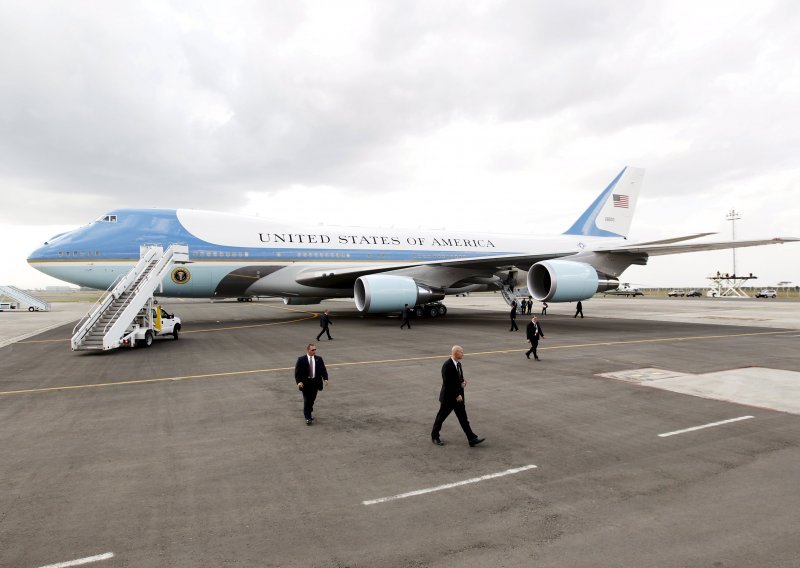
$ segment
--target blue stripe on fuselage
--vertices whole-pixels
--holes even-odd
[[[140,245],[160,245],[165,248],[174,243],[186,244],[189,248],[190,259],[198,261],[275,262],[335,262],[339,261],[408,262],[419,262],[511,254],[515,252],[492,250],[486,252],[442,250],[410,250],[315,248],[239,247],[214,244],[197,237],[186,229],[178,219],[176,210],[150,209],[124,209],[112,211],[108,214],[116,217],[116,222],[96,221],[84,227],[62,234],[30,255],[28,261],[90,261],[137,260],[140,256]]]

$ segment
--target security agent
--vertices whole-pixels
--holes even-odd
[[[436,416],[431,434],[432,442],[439,446],[444,446],[439,434],[444,421],[454,411],[468,440],[469,445],[473,447],[483,442],[485,438],[478,437],[471,429],[465,408],[464,389],[467,383],[463,376],[463,370],[461,364],[464,352],[462,347],[456,345],[451,348],[451,357],[443,364],[441,372],[442,376],[442,386],[439,396],[440,408]]]
[[[328,384],[328,374],[323,359],[316,355],[316,345],[312,343],[307,345],[307,351],[306,355],[300,356],[296,362],[295,371],[295,378],[298,388],[302,392],[304,400],[303,412],[307,425],[312,425],[314,418],[312,413],[314,404],[318,391],[323,390],[323,380],[326,387]]]

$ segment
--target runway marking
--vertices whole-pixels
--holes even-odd
[[[429,488],[422,489],[396,495],[392,496],[363,501],[362,504],[366,506],[425,494],[483,481],[510,475],[537,468],[537,466],[532,464],[524,466],[461,481]]]
[[[108,552],[103,554],[59,563],[47,565],[39,568],[66,568],[95,562],[110,559],[114,557],[114,553]]]
[[[746,415],[748,416],[744,416],[736,418],[707,424],[688,428],[671,432],[660,434],[657,435],[662,438],[708,428],[731,423],[754,418],[754,416]]]
[[[158,378],[142,379],[93,384],[73,385],[11,391],[0,391],[0,396],[9,395],[42,393],[57,391],[130,385],[207,378],[220,378],[240,375],[286,371],[291,371],[295,367],[277,367],[279,368],[256,369],[217,373]],[[792,333],[792,331],[777,331],[773,332],[759,332],[723,335],[663,338],[565,345],[539,348],[540,351],[551,350],[647,343],[655,343],[693,340],[714,339],[764,335],[772,335]],[[442,354],[435,355],[390,359],[332,363],[326,365],[332,369],[343,367],[442,359]],[[464,357],[468,357],[516,353],[524,353],[526,349],[516,349],[510,349],[467,353]]]

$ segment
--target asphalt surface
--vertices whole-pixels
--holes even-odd
[[[652,300],[613,298],[584,302],[585,319],[573,319],[570,305],[551,307],[544,319],[539,363],[525,358],[524,330],[509,333],[506,311],[498,298],[449,300],[445,319],[412,321],[413,329],[400,331],[397,317],[360,317],[347,302],[330,302],[333,340],[317,343],[331,374],[331,384],[317,397],[315,426],[306,426],[293,376],[293,363],[318,332],[317,307],[288,307],[276,302],[222,303],[163,301],[185,323],[181,339],[158,339],[152,348],[72,354],[68,341],[72,323],[0,348],[0,567],[37,567],[96,556],[88,566],[318,566],[322,567],[471,566],[597,567],[602,566],[800,566],[800,491],[800,415],[680,393],[599,375],[641,369],[661,369],[687,375],[753,368],[800,373],[798,347],[800,303],[747,300],[716,306],[710,324],[701,299]],[[454,415],[444,423],[442,448],[430,443],[430,428],[438,406],[441,367],[454,343],[464,346],[468,417],[485,444],[470,449]],[[658,435],[716,423],[722,424],[662,437]]]

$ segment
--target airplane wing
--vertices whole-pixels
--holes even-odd
[[[299,284],[318,287],[340,288],[352,286],[358,277],[381,273],[388,273],[421,267],[451,269],[454,275],[453,282],[464,279],[469,274],[473,276],[490,276],[499,271],[515,268],[526,271],[534,264],[541,261],[572,256],[574,251],[555,251],[533,254],[521,254],[468,257],[445,260],[436,260],[407,263],[388,263],[380,265],[354,265],[350,266],[334,265],[310,268],[297,276],[296,280]],[[728,241],[697,243],[685,243],[685,241],[714,233],[699,233],[693,235],[621,246],[593,249],[594,253],[602,253],[655,256],[693,252],[729,249],[799,241],[797,237],[782,237],[742,241]]]
[[[659,241],[638,244],[596,249],[594,252],[605,253],[645,254],[649,256],[656,256],[694,252],[740,248],[800,241],[800,238],[792,237],[777,237],[770,239],[761,239],[741,241],[726,241],[699,243],[663,244]]]
[[[372,274],[385,273],[420,267],[437,267],[455,269],[465,272],[473,272],[475,276],[485,275],[490,276],[499,271],[514,267],[526,270],[531,266],[539,261],[570,256],[574,251],[555,251],[547,253],[527,254],[499,255],[460,258],[456,259],[423,261],[411,263],[400,263],[363,266],[364,265],[346,266],[329,265],[325,267],[311,268],[299,274],[295,279],[299,284],[320,287],[342,287],[351,286],[358,277]]]

